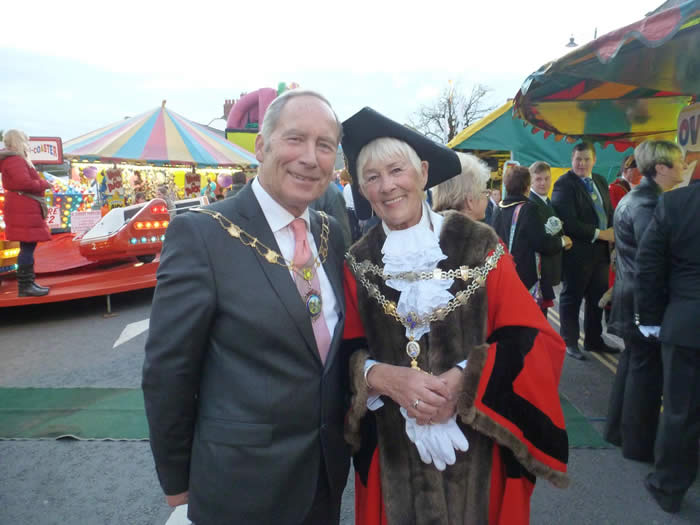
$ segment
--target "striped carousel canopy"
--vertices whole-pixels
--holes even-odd
[[[242,167],[257,166],[257,161],[253,154],[228,141],[223,137],[203,125],[193,122],[170,110],[166,109],[164,101],[161,107],[146,112],[140,115],[119,121],[66,142],[63,146],[64,155],[68,158],[88,161],[119,162],[141,162],[157,165],[195,165],[201,167]]]

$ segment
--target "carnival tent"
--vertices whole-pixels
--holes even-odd
[[[584,136],[598,140],[616,142],[616,146],[622,148],[652,137],[674,140],[679,112],[700,95],[700,0],[687,0],[678,2],[669,2],[646,18],[600,37],[557,60],[546,64],[526,79],[516,97],[513,111],[517,116],[546,131],[572,136]]]
[[[568,168],[571,162],[572,144],[576,139],[569,138],[540,130],[518,118],[512,116],[513,100],[505,104],[458,134],[447,146],[454,150],[474,153],[483,158],[497,158],[501,160],[512,159],[527,167],[535,161],[544,161],[554,167]],[[600,144],[596,144],[596,160],[595,171],[613,181],[625,156],[633,153],[633,149],[619,151],[612,147],[604,147]]]
[[[162,106],[139,115],[109,125],[66,142],[63,146],[64,156],[70,159],[94,162],[121,162],[144,163],[155,165],[195,165],[199,167],[249,167],[258,165],[254,155],[211,131],[205,126],[193,122],[166,108],[164,101]]]

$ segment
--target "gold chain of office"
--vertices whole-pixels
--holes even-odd
[[[192,208],[190,211],[202,213],[210,216],[218,222],[224,230],[228,232],[230,236],[237,239],[244,245],[252,248],[269,263],[274,264],[278,264],[299,275],[307,281],[310,281],[312,277],[311,268],[316,268],[325,262],[328,254],[329,232],[329,224],[328,217],[325,212],[319,211],[318,212],[322,220],[320,238],[320,245],[318,250],[318,254],[314,259],[310,267],[305,267],[300,270],[291,262],[286,259],[278,252],[268,247],[257,238],[251,235],[231,221],[221,213],[201,208]]]
[[[503,245],[499,243],[492,254],[487,257],[483,265],[471,268],[465,265],[454,270],[444,271],[437,268],[431,272],[405,272],[397,274],[388,274],[380,267],[366,260],[358,262],[353,255],[347,254],[346,258],[353,272],[372,298],[378,302],[386,315],[392,317],[406,327],[411,329],[418,325],[423,325],[432,322],[444,320],[448,314],[460,307],[466,305],[471,297],[480,287],[485,286],[487,276],[496,266],[504,251]],[[409,312],[404,317],[397,312],[395,302],[387,299],[380,291],[378,287],[367,279],[367,274],[373,274],[381,277],[384,281],[392,279],[401,279],[409,281],[459,279],[466,282],[472,280],[465,289],[460,291],[444,306],[433,309],[430,313],[420,316],[413,312]]]

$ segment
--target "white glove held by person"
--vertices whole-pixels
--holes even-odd
[[[400,407],[400,411],[406,422],[406,432],[408,437],[416,446],[422,461],[427,464],[433,463],[439,471],[443,471],[447,466],[455,463],[456,459],[455,450],[466,452],[468,448],[468,441],[456,422],[456,414],[444,423],[427,425],[419,425],[414,418],[409,417],[405,409]]]

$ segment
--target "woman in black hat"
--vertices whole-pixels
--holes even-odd
[[[355,206],[360,218],[368,218],[371,208],[382,221],[351,247],[347,260],[345,345],[352,354],[350,362],[353,398],[346,425],[346,438],[355,451],[356,487],[356,524],[528,523],[530,498],[536,475],[565,487],[568,442],[557,391],[565,344],[547,323],[519,279],[512,262],[492,229],[455,212],[440,217],[423,201],[423,190],[461,172],[457,154],[365,107],[344,123],[343,147],[352,177]]]

